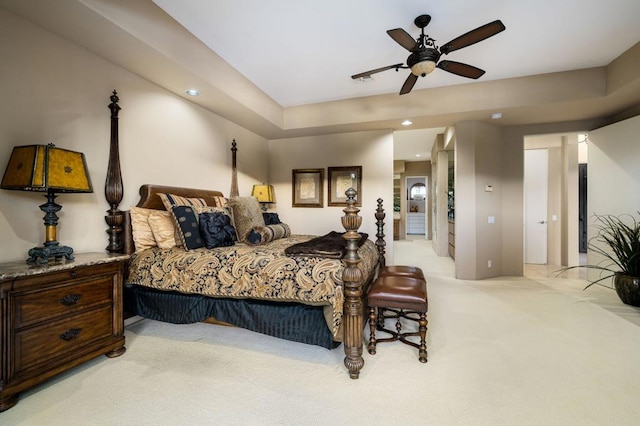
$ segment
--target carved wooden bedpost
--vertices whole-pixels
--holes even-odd
[[[345,193],[347,197],[347,207],[343,210],[345,214],[342,218],[342,224],[346,231],[343,237],[346,241],[346,253],[343,259],[346,265],[342,275],[345,297],[343,311],[343,326],[344,336],[343,340],[345,355],[344,363],[347,368],[352,379],[358,379],[360,371],[364,365],[364,360],[362,356],[363,350],[363,275],[358,266],[361,260],[357,252],[358,248],[358,241],[361,237],[358,230],[362,222],[362,217],[358,216],[359,209],[355,206],[356,202],[355,198],[356,192],[353,188],[349,188]]]
[[[236,140],[233,138],[231,152],[232,150],[232,176],[230,192],[229,197],[235,197],[239,196],[239,193],[237,179],[237,147]]]
[[[106,232],[109,234],[109,242],[106,251],[114,253],[121,253],[123,248],[121,236],[122,234],[123,214],[118,207],[123,197],[123,185],[119,158],[118,133],[118,112],[121,109],[118,104],[119,99],[115,89],[110,98],[111,102],[108,106],[111,111],[111,126],[110,145],[109,160],[105,185],[105,197],[110,206],[105,217],[105,221],[109,227]]]
[[[376,235],[377,239],[375,244],[377,248],[379,257],[379,268],[383,268],[386,264],[385,254],[386,248],[386,243],[384,239],[385,236],[384,231],[384,220],[386,215],[382,206],[383,202],[382,198],[378,198],[377,202],[378,206],[375,215],[377,227],[377,231]]]

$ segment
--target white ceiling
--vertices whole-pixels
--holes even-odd
[[[409,71],[388,71],[374,75],[373,82],[359,83],[349,77],[354,74],[406,61],[407,52],[387,35],[386,30],[401,27],[415,37],[420,33],[413,21],[417,15],[428,14],[433,18],[424,31],[440,45],[470,30],[497,19],[506,25],[505,31],[479,43],[451,53],[445,58],[476,66],[487,71],[478,81],[485,81],[602,66],[606,65],[640,40],[640,0],[544,0],[529,1],[497,0],[451,0],[435,2],[420,0],[272,0],[154,0],[154,2],[283,107],[357,97],[398,92]],[[433,73],[419,79],[414,90],[468,83],[472,80],[436,69]]]
[[[463,121],[483,121],[498,126],[601,120],[640,109],[640,1],[636,0],[452,0],[432,2],[421,0],[187,0],[0,0],[1,6],[206,109],[268,139],[274,139],[371,130],[394,130],[395,158],[413,161],[429,158],[433,139],[444,127]],[[372,82],[360,83],[349,78],[353,74],[406,61],[407,51],[388,36],[386,30],[401,27],[415,37],[420,33],[412,21],[420,14],[432,15],[425,32],[441,45],[462,34],[499,18],[507,30],[479,43],[451,53],[444,58],[483,68],[487,73],[476,81],[438,70],[418,80],[410,95],[397,95],[408,73],[406,69],[375,74]],[[188,97],[184,91],[192,85],[203,93],[197,97]],[[504,112],[501,120],[490,120],[492,112]],[[399,123],[409,117],[414,124],[406,128]]]

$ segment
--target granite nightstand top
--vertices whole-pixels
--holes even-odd
[[[82,253],[74,254],[75,259],[70,261],[63,258],[58,260],[51,260],[46,264],[28,264],[26,260],[0,263],[0,281],[26,276],[37,275],[46,272],[71,269],[75,267],[88,266],[99,264],[125,260],[129,259],[130,255],[102,253],[97,252],[93,253]]]

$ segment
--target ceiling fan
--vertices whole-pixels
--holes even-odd
[[[433,71],[436,67],[448,72],[468,78],[476,79],[482,76],[486,71],[470,65],[454,61],[444,60],[440,61],[440,56],[479,42],[499,33],[505,29],[504,24],[499,20],[491,22],[468,32],[450,41],[439,48],[435,45],[435,40],[424,33],[424,28],[430,23],[431,15],[421,15],[414,19],[415,25],[421,29],[421,34],[416,40],[402,28],[391,29],[387,31],[390,37],[411,53],[407,59],[406,66],[401,63],[388,66],[353,75],[351,79],[361,79],[369,77],[373,74],[392,69],[410,69],[411,73],[405,81],[399,93],[401,95],[409,93],[415,84],[419,76],[423,77]]]

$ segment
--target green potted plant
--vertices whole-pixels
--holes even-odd
[[[596,234],[589,240],[588,249],[604,258],[601,263],[593,265],[582,265],[563,268],[560,273],[573,268],[587,268],[601,271],[600,276],[588,284],[585,289],[595,284],[599,284],[612,277],[615,289],[621,300],[626,304],[640,307],[640,222],[631,215],[626,214],[621,216],[607,215],[595,215],[595,224]]]

